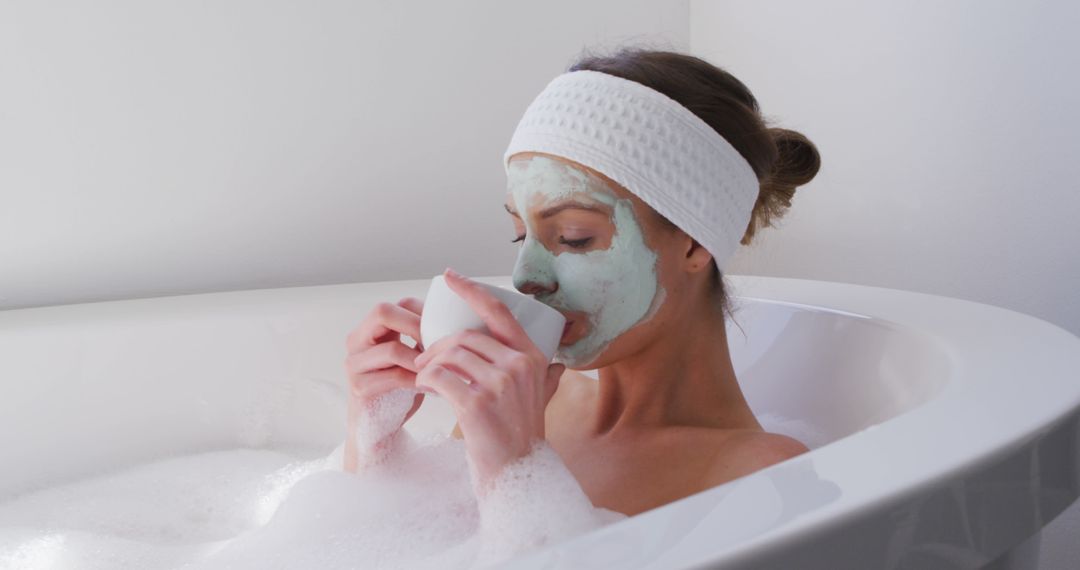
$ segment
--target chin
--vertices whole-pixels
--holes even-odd
[[[587,359],[580,358],[567,355],[565,350],[573,346],[572,344],[565,347],[558,347],[552,361],[564,364],[567,369],[580,371],[583,370],[593,370],[601,367],[600,357],[603,353],[591,357]]]

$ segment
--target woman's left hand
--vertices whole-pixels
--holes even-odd
[[[533,342],[503,302],[472,280],[447,269],[445,275],[448,286],[465,300],[482,319],[491,335],[473,330],[467,330],[442,338],[414,359],[417,366],[416,386],[439,394],[451,404],[455,411],[468,453],[476,470],[480,489],[484,490],[505,465],[528,454],[537,440],[545,438],[545,410],[557,388],[565,366],[560,363],[548,365],[548,359]]]

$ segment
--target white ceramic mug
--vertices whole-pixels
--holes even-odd
[[[455,293],[446,282],[444,276],[440,274],[432,279],[425,301],[421,317],[420,339],[424,347],[430,347],[441,338],[465,329],[472,329],[490,334],[482,319],[472,309],[467,302]],[[566,320],[561,313],[545,304],[517,291],[477,282],[497,297],[505,304],[533,342],[543,353],[550,363],[558,346]]]

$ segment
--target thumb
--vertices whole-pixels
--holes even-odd
[[[549,402],[557,390],[561,377],[566,369],[566,365],[561,363],[556,363],[549,366],[548,368],[545,386],[545,404]]]

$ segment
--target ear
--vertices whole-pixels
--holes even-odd
[[[695,240],[686,236],[689,243],[685,252],[684,259],[684,266],[686,270],[692,273],[704,270],[710,268],[710,260],[712,260],[712,255],[701,245]]]

